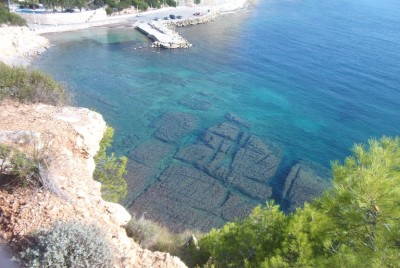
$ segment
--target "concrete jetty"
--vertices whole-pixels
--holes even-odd
[[[170,26],[163,22],[154,21],[154,22],[145,23],[143,22],[136,26],[137,29],[144,34],[153,41],[152,45],[153,47],[168,48],[187,48],[193,46],[189,42],[172,29],[171,30]]]
[[[208,11],[205,15],[197,17],[192,17],[184,19],[173,20],[159,21],[143,22],[137,25],[136,27],[140,32],[144,33],[147,37],[153,41],[152,47],[169,48],[169,49],[176,48],[188,48],[193,45],[190,43],[178,33],[175,30],[176,27],[181,27],[203,23],[209,22],[221,13],[218,11]]]

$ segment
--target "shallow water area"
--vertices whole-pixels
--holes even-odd
[[[274,1],[263,1],[240,12],[219,17],[215,22],[177,30],[195,46],[187,50],[160,50],[149,48],[149,40],[130,27],[98,27],[75,32],[48,35],[54,46],[36,61],[34,66],[50,73],[74,89],[77,105],[92,108],[102,113],[108,123],[116,129],[114,150],[130,157],[130,196],[126,202],[132,205],[131,212],[148,216],[171,226],[207,229],[247,213],[255,205],[270,197],[280,200],[285,189],[286,179],[297,163],[305,163],[317,170],[329,167],[330,161],[337,159],[343,160],[353,143],[366,142],[371,137],[399,135],[400,78],[398,74],[400,58],[400,19],[397,15],[400,4],[394,0],[344,1]],[[263,173],[264,177],[247,173],[248,168]],[[258,163],[267,163],[271,169],[263,170]],[[276,168],[276,174],[267,175]],[[252,154],[257,147],[259,154]]]

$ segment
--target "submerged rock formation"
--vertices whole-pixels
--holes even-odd
[[[181,137],[190,132],[194,129],[196,123],[195,119],[191,116],[187,114],[183,113],[165,113],[162,117],[157,120],[153,125],[156,129],[154,135],[156,138],[166,142],[177,142]]]
[[[310,165],[303,163],[298,163],[292,167],[289,174],[286,179],[283,192],[283,198],[286,203],[288,211],[294,211],[298,207],[302,207],[305,202],[309,202],[315,197],[319,196],[323,191],[327,189],[331,186],[328,180],[328,170],[318,167],[313,168],[314,165]]]
[[[134,189],[127,201],[130,211],[138,216],[147,213],[146,217],[158,221],[176,231],[181,231],[187,228],[199,229],[206,231],[214,227],[222,226],[225,222],[244,217],[258,204],[264,202],[272,197],[272,190],[268,183],[274,175],[280,160],[280,152],[274,145],[268,144],[258,137],[249,133],[246,121],[232,114],[226,116],[229,121],[224,121],[217,125],[211,126],[199,135],[194,133],[194,121],[192,117],[186,114],[167,113],[157,119],[153,125],[155,129],[153,136],[154,140],[138,147],[131,151],[130,158],[134,166],[129,167],[128,184]],[[157,170],[151,167],[155,165],[159,165]],[[143,145],[147,149],[144,155]]]
[[[85,108],[57,107],[45,105],[26,105],[9,102],[5,102],[1,104],[0,123],[0,135],[2,143],[6,142],[24,150],[32,146],[38,149],[48,160],[48,166],[46,170],[46,176],[53,183],[51,190],[19,187],[10,192],[0,188],[1,238],[10,243],[40,229],[49,227],[54,221],[81,221],[88,224],[96,224],[106,231],[107,237],[116,248],[115,267],[186,267],[179,259],[166,253],[148,251],[141,248],[131,239],[127,237],[123,226],[130,220],[130,215],[122,206],[104,201],[101,197],[100,188],[101,184],[93,180],[92,176],[95,166],[93,158],[99,148],[99,143],[105,130],[106,124],[100,115]],[[142,157],[144,162],[149,161]]]

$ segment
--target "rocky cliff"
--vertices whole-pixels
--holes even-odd
[[[9,65],[25,66],[29,65],[30,61],[32,57],[39,54],[47,49],[50,45],[49,41],[45,38],[38,35],[27,27],[16,27],[0,26],[0,61],[1,61]]]
[[[115,267],[187,267],[177,258],[171,256],[167,253],[153,252],[140,248],[132,239],[128,238],[123,227],[130,219],[130,215],[122,206],[104,201],[101,197],[100,184],[93,180],[92,176],[95,166],[93,158],[99,148],[99,143],[105,130],[106,125],[101,115],[85,108],[57,107],[45,105],[27,105],[4,101],[1,105],[0,122],[0,142],[11,144],[24,150],[34,149],[49,159],[45,174],[52,183],[50,190],[33,188],[18,188],[10,192],[0,187],[0,237],[7,243],[41,229],[49,226],[55,221],[82,221],[89,224],[93,223],[103,228],[116,248]]]

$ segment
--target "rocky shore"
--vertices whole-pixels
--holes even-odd
[[[183,27],[187,26],[200,24],[209,22],[214,20],[217,16],[221,15],[219,10],[209,11],[209,12],[203,16],[197,17],[192,17],[184,19],[175,20],[159,21],[153,21],[148,23],[151,27],[159,32],[159,33],[156,32],[152,34],[148,33],[149,38],[153,40],[152,47],[167,48],[188,48],[192,46],[192,44],[175,31],[176,27]],[[143,31],[143,25],[140,25],[137,27]]]
[[[99,148],[99,143],[106,128],[106,124],[101,115],[84,108],[66,107],[56,107],[42,104],[28,105],[11,102],[2,102],[1,106],[0,121],[0,142],[11,145],[25,152],[30,152],[34,149],[36,153],[40,152],[43,158],[48,159],[45,171],[41,172],[43,180],[47,182],[46,187],[39,188],[31,187],[18,187],[10,191],[5,187],[0,188],[0,241],[10,245],[17,241],[23,241],[25,237],[43,228],[47,228],[57,221],[68,222],[81,222],[88,225],[93,224],[106,231],[106,238],[115,248],[114,262],[113,268],[135,268],[139,267],[158,268],[182,268],[186,267],[183,262],[167,253],[153,252],[142,248],[129,237],[123,227],[132,217],[121,205],[104,201],[101,196],[100,183],[93,180],[92,174],[95,168],[95,163],[93,159]]]
[[[27,27],[16,27],[2,26],[0,29],[0,62],[3,62],[9,65],[22,66],[28,66],[33,56],[38,55],[46,50],[50,45],[48,39],[38,35]]]

